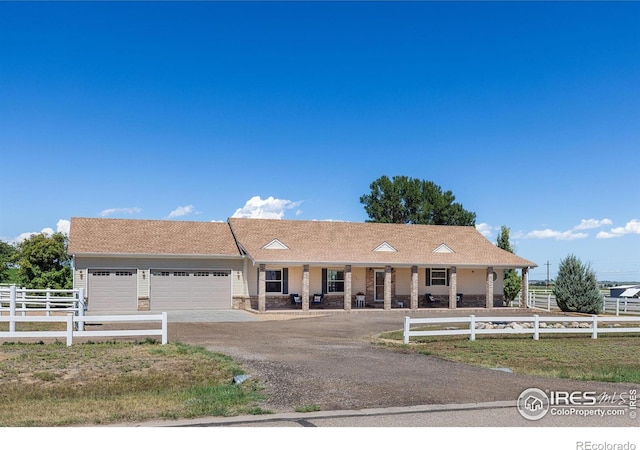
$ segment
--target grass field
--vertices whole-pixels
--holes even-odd
[[[508,368],[515,373],[581,380],[640,383],[640,335],[603,335],[594,340],[583,335],[546,336],[537,341],[530,337],[514,336],[484,336],[472,341],[463,336],[413,338],[409,345],[402,344],[402,331],[381,334],[381,345],[391,346],[402,351],[409,351],[453,361],[491,368]]]
[[[115,342],[78,344],[68,348],[63,344],[19,344],[4,343],[0,348],[0,426],[52,426],[105,424],[156,419],[189,418],[210,415],[225,416],[268,413],[256,406],[262,397],[258,384],[253,379],[240,384],[232,384],[233,377],[243,372],[228,356],[212,353],[201,347],[179,344],[160,345],[148,339],[144,342],[132,343]]]

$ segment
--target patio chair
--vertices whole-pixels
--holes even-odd
[[[440,302],[440,300],[436,298],[430,293],[426,293],[425,295],[427,303],[428,304],[439,304]]]
[[[300,295],[298,294],[290,294],[291,302],[291,304],[297,305],[301,305],[302,301]]]
[[[322,304],[324,294],[314,294],[313,296],[312,303],[315,304]]]

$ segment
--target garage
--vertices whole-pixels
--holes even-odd
[[[88,310],[92,312],[121,311],[137,311],[137,273],[135,269],[88,269]]]
[[[232,309],[231,281],[231,270],[184,270],[152,269],[150,284],[150,307],[152,311],[193,310]]]

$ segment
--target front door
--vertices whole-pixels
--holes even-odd
[[[384,270],[375,270],[374,295],[374,301],[384,301],[384,284],[385,274]]]

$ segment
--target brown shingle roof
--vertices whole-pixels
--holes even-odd
[[[277,262],[286,263],[371,264],[467,266],[522,267],[536,267],[535,263],[500,249],[490,242],[473,227],[339,222],[252,219],[230,218],[229,222],[237,240],[254,261],[261,263]],[[289,249],[269,249],[263,248],[276,238]],[[397,251],[373,251],[385,242]],[[454,253],[433,252],[443,244],[450,248]]]
[[[162,220],[139,220],[88,218],[72,218],[69,235],[69,254],[126,254],[165,255],[240,256],[239,250],[227,223],[172,221]]]

